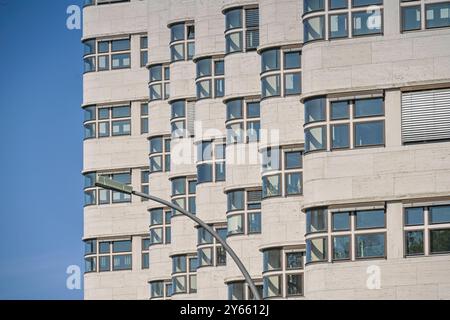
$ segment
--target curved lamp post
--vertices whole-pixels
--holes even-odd
[[[154,201],[171,208],[181,213],[189,218],[206,230],[222,245],[225,250],[231,257],[243,275],[252,293],[256,300],[261,300],[261,297],[249,273],[242,262],[231,247],[220,236],[214,229],[196,216],[190,213],[184,209],[170,202],[154,196],[135,191],[131,186],[119,183],[113,180],[103,176],[98,176],[95,185],[102,188],[120,192],[131,195],[133,195]]]

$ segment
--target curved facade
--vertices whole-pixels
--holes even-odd
[[[184,216],[151,202],[94,187],[99,174],[180,205],[211,225],[240,256],[264,299],[450,299],[450,283],[446,274],[450,266],[450,73],[450,2],[441,0],[386,1],[328,0],[252,0],[172,1],[135,0],[97,5],[95,0],[84,8],[84,92],[83,111],[85,115],[84,168],[85,183],[84,236],[86,247],[85,299],[253,299],[241,273],[214,237]]]

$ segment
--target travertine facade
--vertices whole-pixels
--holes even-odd
[[[441,0],[400,1],[396,0],[157,0],[96,1],[84,7],[83,42],[85,46],[84,103],[85,116],[84,167],[85,183],[84,236],[86,247],[85,299],[251,299],[251,295],[233,261],[223,253],[221,246],[185,217],[159,205],[96,188],[93,184],[96,175],[105,175],[185,207],[223,234],[244,264],[266,299],[450,299],[450,133],[450,2]]]

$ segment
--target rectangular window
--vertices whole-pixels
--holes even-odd
[[[279,249],[275,249],[271,250],[265,250],[263,253],[263,271],[265,272],[272,271],[281,270],[282,266],[282,251]]]
[[[291,270],[302,269],[303,267],[303,254],[300,252],[288,252],[290,253],[286,253],[286,268],[287,270]]]
[[[306,213],[306,225],[307,233],[320,232],[326,232],[327,230],[327,210],[325,209],[316,209],[312,210],[308,210]]]
[[[334,101],[330,103],[330,109],[331,107],[330,116],[331,120],[334,120],[349,119],[349,105],[348,101]]]
[[[297,172],[299,173],[286,173],[285,175],[286,191],[286,195],[297,195],[302,194],[302,173]]]
[[[430,224],[435,224],[450,223],[450,206],[437,206],[433,207],[429,207],[429,220]]]
[[[261,213],[259,212],[255,213],[249,213],[248,216],[248,233],[251,234],[257,233],[261,233]]]
[[[376,146],[380,146],[384,145],[384,121],[375,121],[373,122],[360,122],[354,124],[355,138],[355,147]]]
[[[320,98],[316,98],[310,99],[305,101],[304,105],[305,111],[305,123],[309,123],[313,122],[322,121],[326,120],[326,99],[322,97]]]
[[[306,259],[307,263],[326,261],[327,261],[327,239],[328,238],[324,237],[323,238],[319,238],[308,240],[306,240]]]
[[[273,76],[268,76],[261,78],[262,97],[265,98],[265,97],[278,96],[280,95],[280,75],[271,75]]]
[[[280,175],[275,175],[271,176],[264,176],[262,180],[262,192],[263,198],[265,198],[277,196],[281,195],[280,182]]]
[[[405,7],[401,7],[401,15],[402,31],[406,31],[419,30],[421,29],[421,7],[419,6],[409,6]]]
[[[330,29],[329,34],[329,38],[331,39],[348,37],[348,15],[349,14],[345,13],[344,14],[340,14],[330,15],[329,17]]]
[[[332,238],[333,242],[333,260],[345,260],[350,259],[350,245],[351,243],[350,236],[335,236]]]
[[[285,90],[284,94],[287,95],[291,95],[300,94],[301,92],[301,74],[299,73],[292,73],[288,74],[284,74],[284,84],[285,85],[284,90]]]
[[[424,224],[424,212],[423,208],[406,208],[405,211],[405,226],[409,226],[422,225]]]
[[[371,234],[359,235],[361,234],[356,235],[355,245],[356,247],[356,258],[366,258],[385,257],[385,233],[381,233],[379,234]]]
[[[322,40],[324,39],[325,27],[325,20],[324,16],[319,16],[317,17],[309,18],[304,20],[304,42],[312,41],[317,40]]]
[[[379,12],[371,10],[373,11],[368,11],[354,12],[352,13],[353,27],[353,36],[367,35],[380,34],[382,33],[382,14],[381,9]]]
[[[450,229],[445,229],[443,230],[430,230],[430,250],[431,254],[448,253],[450,252]]]
[[[342,149],[349,148],[350,146],[350,131],[349,124],[337,124],[335,125],[331,125],[331,145],[332,149]]]
[[[424,253],[424,232],[422,231],[407,231],[405,234],[405,239],[406,255],[410,256],[411,255],[423,255]]]
[[[380,228],[384,228],[385,226],[385,211],[383,210],[371,210],[367,211],[357,211],[356,214],[356,229],[363,229]]]
[[[114,241],[113,244],[113,253],[117,253],[130,252],[132,251],[132,247],[131,249],[132,244],[131,240],[126,240],[128,241]]]
[[[286,292],[287,296],[298,296],[303,294],[303,275],[301,274],[290,274],[286,275]]]
[[[113,256],[113,271],[126,270],[131,270],[132,266],[132,256],[130,255],[117,255]]]
[[[332,230],[335,231],[349,231],[350,229],[350,213],[348,212],[336,212],[332,214]]]
[[[226,35],[225,37],[226,45],[226,53],[230,53],[243,51],[242,50],[242,32],[234,32],[236,33],[231,33]]]
[[[444,3],[428,4],[426,6],[426,28],[435,28],[446,27],[450,26],[450,2],[442,2]]]
[[[354,114],[355,118],[365,117],[378,116],[383,116],[384,114],[384,102],[383,98],[377,98],[373,99],[361,99],[355,100],[354,110]]]
[[[266,298],[277,297],[281,296],[282,288],[281,289],[282,279],[281,281],[282,277],[281,275],[277,275],[273,276],[270,276],[264,277],[263,281],[264,283],[263,288],[263,297]]]
[[[228,235],[240,234],[244,233],[243,220],[243,216],[241,215],[232,215],[234,216],[229,216],[227,219],[227,225]]]
[[[311,128],[305,130],[305,151],[308,152],[314,151],[325,150],[326,148],[326,128],[325,126],[321,126],[319,127]]]

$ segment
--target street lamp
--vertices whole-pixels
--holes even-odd
[[[214,229],[196,216],[190,213],[184,209],[170,202],[157,197],[133,190],[132,186],[126,185],[115,181],[104,176],[97,176],[95,186],[111,190],[148,199],[154,201],[171,208],[181,213],[189,218],[206,230],[222,245],[225,250],[231,257],[243,275],[253,295],[256,300],[261,300],[261,297],[249,273],[242,262],[231,247],[220,236]]]

